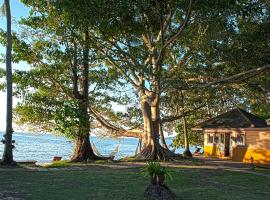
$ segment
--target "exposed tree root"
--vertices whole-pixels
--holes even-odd
[[[85,156],[81,156],[77,155],[78,156],[73,156],[70,161],[73,162],[85,162],[89,161],[104,160],[113,160],[114,158],[114,156],[110,157],[100,156],[98,156],[93,153],[90,154],[89,152],[89,155]]]
[[[17,166],[17,162],[13,161],[11,162],[7,162],[0,160],[0,165],[3,166]]]
[[[183,156],[187,158],[191,158],[192,156],[192,154],[189,149],[185,149],[184,153],[183,151]]]
[[[155,146],[149,145],[144,148],[143,149],[141,152],[134,156],[138,159],[145,160],[151,160],[164,161],[168,161],[177,160],[181,158],[181,156],[176,154],[173,152],[165,148],[164,148],[159,144]]]
[[[89,135],[83,135],[77,137],[75,145],[74,153],[70,161],[73,162],[86,162],[92,160],[112,160],[115,158],[113,157],[109,157],[97,156],[94,152],[89,139]]]

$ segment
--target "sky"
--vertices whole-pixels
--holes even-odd
[[[10,0],[11,7],[12,23],[12,30],[15,31],[16,31],[17,27],[18,27],[16,23],[22,17],[27,17],[29,12],[29,9],[25,6],[18,0]],[[4,92],[0,92],[0,131],[2,131],[5,129],[6,113],[6,93]],[[0,28],[6,30],[6,20],[5,16],[1,16],[0,19]],[[24,69],[27,67],[25,63],[19,63],[13,65],[13,69]],[[2,54],[5,54],[5,47],[4,47],[0,45],[0,57],[2,57]],[[5,68],[5,64],[4,63],[0,63],[0,68]],[[18,99],[14,99],[14,106],[18,101]],[[0,1],[1,5],[3,2],[4,1]],[[5,81],[0,79],[0,82]]]

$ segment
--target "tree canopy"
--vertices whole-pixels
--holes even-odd
[[[43,130],[64,134],[75,140],[103,127],[102,131],[113,136],[131,135],[142,138],[143,150],[135,157],[145,159],[158,159],[165,160],[175,156],[167,147],[163,132],[179,132],[183,124],[180,120],[185,119],[189,131],[192,125],[236,106],[240,106],[265,118],[270,118],[270,80],[269,1],[232,1],[156,0],[147,1],[143,0],[107,0],[71,1],[67,0],[47,1],[43,0],[35,1],[23,0],[25,4],[31,8],[30,17],[21,20],[21,25],[24,31],[14,35],[14,61],[26,61],[32,68],[28,71],[17,71],[15,75],[16,94],[22,98],[22,102],[16,106],[16,114],[21,123],[28,123]],[[125,112],[120,112],[115,105],[125,107]],[[188,132],[191,139],[194,133]],[[2,38],[6,32],[1,31]]]

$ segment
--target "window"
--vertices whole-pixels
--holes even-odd
[[[245,135],[243,134],[237,134],[237,136],[236,141],[237,145],[245,145]]]
[[[207,134],[207,143],[210,144],[215,144],[224,143],[224,134],[215,134],[211,133],[213,134]]]
[[[225,140],[224,138],[224,134],[221,134],[220,137],[220,143],[224,144]]]
[[[214,136],[214,143],[217,144],[219,143],[219,136],[220,135],[216,134]]]
[[[214,142],[214,139],[213,134],[209,134],[207,135],[208,139],[207,140],[208,144],[210,144]]]

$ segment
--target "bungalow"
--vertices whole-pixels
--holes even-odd
[[[254,163],[270,163],[270,126],[267,125],[266,121],[256,116],[241,109],[237,108],[230,111],[208,120],[199,124],[192,129],[195,130],[203,130],[204,134],[204,156],[224,157],[230,158],[234,161],[239,161],[247,163],[251,163],[252,158]]]

